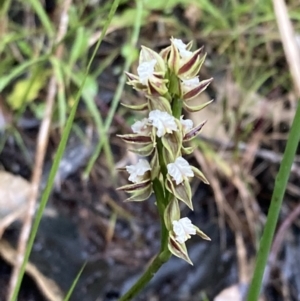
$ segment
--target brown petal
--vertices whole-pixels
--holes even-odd
[[[170,46],[167,47],[161,50],[159,54],[160,54],[160,55],[163,59],[165,61],[169,60],[168,59],[168,58],[171,48]]]
[[[130,81],[135,81],[133,80],[139,81],[139,77],[137,75],[127,72],[125,72],[125,73],[127,77]]]
[[[199,58],[202,53],[203,49],[203,47],[200,48],[194,52],[192,56],[181,66],[178,72],[178,75],[181,75],[185,73],[189,72],[190,68],[191,70],[195,64],[196,62],[197,64],[197,59],[199,62]]]
[[[204,80],[199,83],[196,87],[185,93],[184,92],[183,98],[186,102],[187,101],[191,99],[192,99],[197,96],[205,90],[211,82],[212,82],[213,78],[209,78],[211,79]]]
[[[193,264],[188,255],[187,250],[185,244],[181,244],[178,242],[170,235],[168,242],[168,248],[172,254],[186,261],[190,264],[193,265]]]
[[[116,189],[117,190],[124,191],[129,193],[134,192],[138,190],[144,189],[145,188],[152,184],[151,183],[150,179],[148,179],[139,183],[135,183],[122,186]]]
[[[152,184],[150,183],[151,184],[146,187],[137,191],[133,192],[131,197],[125,200],[125,202],[128,202],[133,201],[138,202],[146,200],[150,197],[153,191],[152,188]]]
[[[190,131],[186,133],[183,139],[184,142],[190,141],[191,140],[197,136],[198,135],[199,135],[203,127],[207,121],[204,121],[198,125],[190,130]]]
[[[151,81],[153,80],[148,80],[148,93],[149,95],[160,96],[165,94],[169,91],[168,90],[166,86],[166,80],[159,80]]]
[[[179,52],[176,46],[172,43],[171,46],[170,54],[168,60],[168,65],[171,70],[176,74],[178,73],[180,62],[180,57]]]
[[[165,73],[166,69],[166,66],[164,61],[162,57],[157,53],[151,49],[147,47],[143,46],[141,46],[142,50],[140,51],[139,64],[155,59],[157,62],[155,66],[155,71],[157,71]]]
[[[142,144],[147,145],[148,143],[152,143],[152,140],[150,136],[146,136],[138,134],[126,134],[124,135],[117,135],[117,137],[121,138],[123,140],[128,143],[135,144]]]

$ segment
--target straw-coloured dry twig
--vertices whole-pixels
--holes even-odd
[[[29,237],[39,192],[39,189],[42,173],[45,155],[49,138],[49,129],[50,129],[52,113],[55,101],[55,97],[57,92],[57,81],[54,73],[50,78],[46,100],[46,106],[43,120],[40,127],[37,140],[37,145],[35,161],[31,182],[31,190],[29,194],[28,208],[24,218],[23,226],[20,234],[16,259],[12,275],[10,281],[7,299],[8,301],[12,298],[17,282],[26,249],[27,242]],[[59,24],[55,41],[56,48],[55,55],[59,60],[62,56],[63,52],[63,47],[60,43],[66,34],[68,26],[68,13],[72,0],[65,0],[61,5],[60,23]]]

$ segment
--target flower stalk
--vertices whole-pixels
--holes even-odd
[[[117,188],[131,194],[127,201],[143,201],[149,199],[154,192],[161,225],[161,246],[158,254],[134,286],[122,297],[120,301],[131,300],[151,279],[161,266],[173,255],[183,259],[192,265],[185,243],[193,235],[197,235],[206,240],[210,240],[197,226],[193,225],[190,219],[186,217],[181,218],[179,200],[185,204],[193,211],[191,187],[189,181],[193,177],[197,177],[208,184],[207,180],[201,171],[195,167],[190,165],[183,155],[191,154],[193,149],[186,144],[198,136],[205,122],[194,126],[192,120],[184,118],[182,114],[183,108],[190,112],[199,111],[206,107],[210,102],[196,106],[192,106],[187,103],[196,97],[207,88],[212,79],[200,81],[197,75],[204,61],[203,47],[191,52],[192,42],[185,44],[180,40],[172,38],[171,44],[159,53],[143,46],[140,53],[137,75],[127,72],[128,84],[135,89],[144,93],[147,101],[139,105],[124,105],[130,109],[140,111],[148,111],[144,119],[136,121],[132,126],[132,133],[118,136],[130,145],[130,150],[143,157],[136,164],[127,166],[120,170],[127,171],[129,175],[128,180],[133,183]]]

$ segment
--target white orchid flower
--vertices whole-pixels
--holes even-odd
[[[155,134],[159,137],[163,136],[167,133],[171,133],[174,131],[178,131],[178,128],[174,117],[166,112],[165,112],[158,110],[154,110],[149,113],[149,120],[153,126],[157,129],[157,133]]]
[[[194,177],[194,173],[191,167],[188,162],[184,158],[180,157],[179,157],[174,161],[176,162],[167,164],[167,167],[168,173],[173,179],[176,183],[176,185],[178,185],[183,182],[184,178],[187,177]]]
[[[157,60],[153,59],[152,60],[143,62],[138,66],[137,71],[139,77],[140,83],[144,84],[142,85],[147,85],[148,81],[148,79],[152,77],[154,72],[154,68],[157,62]]]
[[[150,130],[148,126],[149,126],[149,122],[148,118],[143,118],[142,120],[138,121],[135,122],[131,127],[131,128],[134,133],[141,134],[148,134]]]
[[[151,167],[147,160],[143,159],[139,159],[137,164],[133,165],[126,166],[126,169],[127,171],[130,175],[128,179],[130,181],[134,183],[138,183],[142,181],[143,179],[143,177],[146,172],[151,170]]]
[[[177,48],[182,59],[190,58],[193,53],[185,48],[188,46],[184,43],[183,43],[181,39],[178,39],[174,38],[172,39],[171,39],[176,48]]]
[[[183,116],[180,117],[180,122],[182,125],[184,133],[186,133],[190,131],[193,127],[193,121],[190,119],[183,119]]]
[[[181,85],[183,89],[184,92],[187,92],[195,88],[199,85],[200,82],[198,77],[193,77],[195,78],[187,79],[182,79]]]
[[[183,243],[187,240],[191,238],[190,234],[191,235],[195,235],[196,233],[196,229],[189,218],[185,217],[178,220],[179,221],[174,221],[172,222],[173,228],[173,230],[175,234],[175,238],[178,242],[182,244]]]

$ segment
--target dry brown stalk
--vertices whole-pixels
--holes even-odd
[[[296,91],[297,97],[300,98],[300,52],[297,46],[296,41],[296,36],[291,22],[289,18],[288,11],[284,0],[273,0],[273,4],[277,22],[285,54],[287,60]]]
[[[264,274],[263,283],[265,284],[269,283],[270,275],[270,274],[272,270],[276,265],[276,261],[283,244],[284,241],[286,237],[286,234],[288,230],[300,215],[300,205],[297,205],[296,207],[292,209],[288,215],[282,223],[279,228],[274,239],[273,243],[269,257],[267,266]]]
[[[226,201],[226,197],[225,197],[215,172],[213,166],[208,163],[205,159],[205,157],[198,149],[194,149],[194,156],[203,170],[212,188],[216,202],[217,207],[219,212],[219,216],[218,221],[220,229],[224,230],[221,234],[221,247],[225,247],[225,215],[228,216],[228,220],[233,230],[234,229],[241,229],[242,227],[238,217],[234,211]]]

